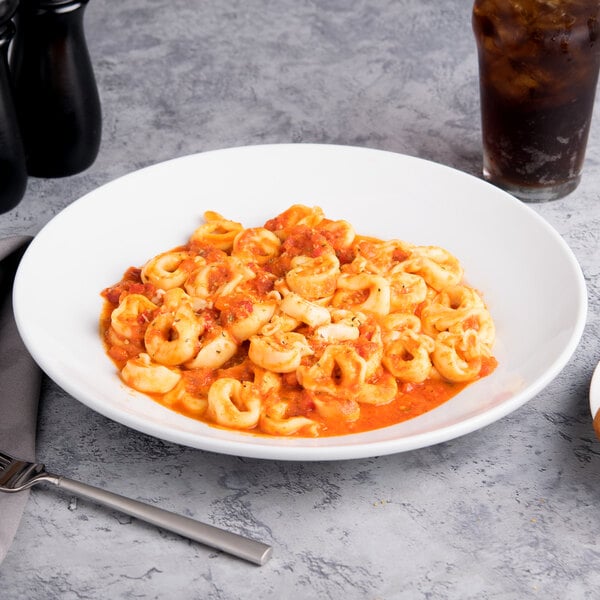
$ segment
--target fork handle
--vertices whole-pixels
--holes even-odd
[[[92,486],[61,476],[52,476],[47,479],[60,488],[79,496],[93,500],[100,504],[137,518],[159,527],[248,561],[258,565],[263,565],[270,559],[272,552],[271,546],[255,540],[147,504]]]

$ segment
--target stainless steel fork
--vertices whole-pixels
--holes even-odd
[[[47,472],[43,464],[29,462],[14,458],[0,451],[0,492],[17,492],[30,488],[38,483],[47,482],[76,495],[90,499],[100,504],[119,511],[180,535],[238,557],[258,565],[264,565],[271,557],[272,549],[269,545],[153,506],[58,475]]]

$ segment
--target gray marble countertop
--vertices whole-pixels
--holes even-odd
[[[404,454],[341,462],[272,462],[212,454],[168,443],[126,428],[86,408],[46,378],[39,416],[38,457],[57,472],[218,525],[258,537],[274,546],[274,558],[259,568],[50,488],[32,491],[17,536],[0,570],[0,599],[196,598],[200,599],[285,598],[377,599],[390,598],[597,598],[600,587],[600,444],[594,436],[588,404],[589,379],[600,356],[600,117],[592,125],[583,181],[574,194],[552,203],[531,205],[565,238],[582,266],[589,289],[590,310],[582,341],[563,372],[528,404],[494,424],[459,439]],[[16,209],[0,217],[0,235],[38,232],[52,217],[83,194],[119,176],[152,163],[205,150],[258,143],[313,142],[367,146],[431,159],[479,177],[481,152],[476,52],[470,24],[471,3],[464,0],[223,0],[219,3],[184,0],[91,0],[86,13],[86,30],[101,95],[104,119],[102,148],[96,163],[84,173],[61,180],[30,179],[26,196]]]

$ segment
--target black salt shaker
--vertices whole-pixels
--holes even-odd
[[[102,123],[100,99],[85,36],[83,19],[88,0],[22,0],[17,15],[17,28],[10,60],[15,92],[15,101],[26,157],[28,174],[39,177],[61,177],[76,174],[88,168],[96,159],[100,146]]]
[[[27,172],[25,162],[25,156],[20,132],[18,127],[8,63],[8,48],[15,31],[12,18],[18,4],[18,0],[0,0],[0,213],[8,212],[18,204],[25,193],[27,182]]]

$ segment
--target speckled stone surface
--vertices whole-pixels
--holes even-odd
[[[600,113],[593,122],[583,181],[575,193],[565,199],[533,207],[559,231],[579,259],[589,288],[590,310],[582,341],[567,367],[544,391],[515,413],[482,430],[449,442],[404,454],[346,462],[308,463],[271,462],[211,454],[158,440],[111,422],[77,402],[49,380],[45,380],[39,420],[38,458],[59,472],[184,514],[261,538],[274,546],[274,559],[259,568],[49,488],[32,491],[17,537],[0,569],[1,600],[140,598],[208,599],[287,598],[357,599],[418,598],[452,599],[597,598],[600,590],[600,443],[594,437],[588,403],[589,380],[600,355]],[[358,145],[395,151],[430,159],[479,176],[481,159],[476,52],[470,24],[471,3],[464,0],[228,0],[215,3],[190,0],[91,0],[86,15],[86,30],[102,99],[104,124],[101,154],[88,172],[63,180],[31,179],[23,203],[0,218],[0,234],[35,233],[58,212],[86,192],[125,173],[159,161],[209,149],[270,142],[316,142]]]

